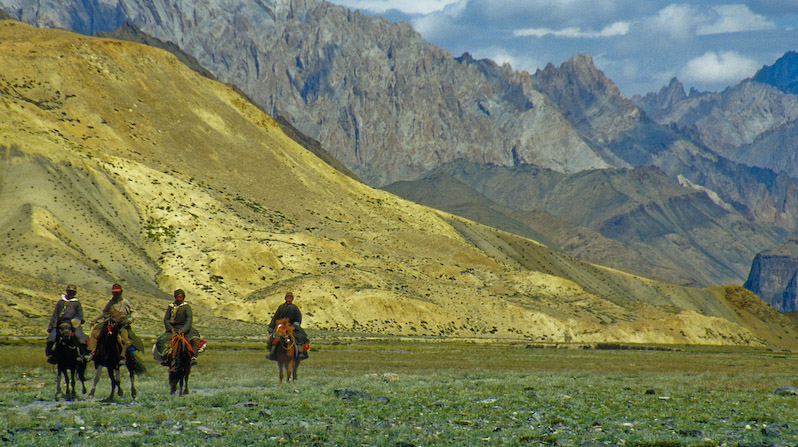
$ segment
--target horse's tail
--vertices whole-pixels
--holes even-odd
[[[126,360],[126,364],[129,371],[136,375],[141,375],[146,373],[146,368],[142,361],[138,359],[138,357],[132,352],[127,355]]]

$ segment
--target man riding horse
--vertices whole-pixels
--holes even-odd
[[[290,324],[294,327],[293,331],[297,346],[296,353],[297,359],[304,359],[308,358],[308,352],[309,347],[308,338],[305,332],[301,327],[301,323],[302,317],[301,312],[297,306],[293,304],[294,296],[292,292],[287,292],[284,298],[285,302],[278,307],[268,327],[268,331],[270,335],[268,344],[269,350],[268,358],[272,360],[276,360],[275,356],[274,343],[275,338],[273,334],[275,329],[277,320],[284,318],[288,318]]]
[[[86,344],[88,337],[83,333],[81,325],[84,321],[83,311],[82,306],[77,297],[77,289],[75,285],[71,284],[66,287],[65,293],[57,303],[53,312],[47,328],[48,334],[46,341],[45,353],[47,358],[48,363],[55,364],[56,362],[53,356],[53,347],[55,343],[58,329],[62,323],[68,323],[72,326],[73,332],[78,342],[79,352],[81,356],[81,360],[85,360],[87,353],[87,348]]]
[[[93,327],[89,343],[89,349],[93,352],[96,348],[97,344],[97,340],[107,321],[114,325],[119,327],[119,333],[118,338],[123,347],[122,354],[122,359],[124,359],[128,353],[132,353],[136,350],[143,350],[143,343],[133,331],[131,325],[134,320],[134,311],[129,300],[122,297],[122,287],[118,284],[113,284],[112,289],[112,297],[106,304],[101,314],[96,317],[92,322]]]
[[[185,302],[185,293],[181,288],[174,291],[174,302],[167,307],[163,320],[165,331],[158,339],[156,343],[156,360],[160,357],[162,362],[166,352],[167,345],[175,335],[182,334],[189,343],[191,347],[191,358],[192,362],[196,362],[197,355],[204,350],[206,343],[201,337],[199,332],[193,325],[193,313],[190,305]]]

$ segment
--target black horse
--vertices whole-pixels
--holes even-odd
[[[109,378],[111,382],[111,391],[109,397],[104,401],[113,401],[116,392],[120,397],[124,394],[121,386],[120,363],[124,362],[129,374],[131,386],[131,396],[135,399],[137,392],[135,386],[135,375],[143,374],[147,370],[133,352],[127,353],[126,358],[122,358],[122,346],[119,340],[119,333],[120,327],[109,320],[103,323],[104,327],[97,339],[97,344],[93,356],[93,360],[96,371],[93,386],[89,394],[90,398],[94,396],[95,390],[100,377],[100,373],[103,366],[107,369]]]
[[[57,373],[57,377],[56,381],[57,385],[55,399],[58,400],[60,396],[64,396],[66,400],[72,400],[77,398],[77,393],[75,388],[76,382],[76,377],[80,379],[82,386],[82,393],[86,394],[85,377],[86,362],[84,361],[79,348],[79,342],[70,323],[66,322],[58,326],[55,344],[53,350],[53,357],[56,361]],[[66,394],[62,393],[61,382],[62,375],[65,384]]]
[[[169,355],[167,359],[169,366],[169,374],[170,394],[174,395],[176,391],[179,391],[179,395],[182,396],[189,393],[189,377],[192,365],[192,347],[182,333],[177,333],[171,340],[169,344]]]

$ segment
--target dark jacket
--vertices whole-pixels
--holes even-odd
[[[75,298],[70,298],[63,294],[61,298],[57,303],[47,327],[48,336],[46,341],[55,341],[56,334],[56,330],[59,324],[66,322],[68,323],[75,319],[79,320],[81,324],[84,322],[82,304]],[[75,329],[75,333],[80,343],[85,343],[88,338],[82,331],[80,326]]]
[[[284,303],[280,305],[272,318],[270,323],[268,327],[269,332],[273,332],[276,325],[276,321],[283,318],[288,318],[291,325],[296,323],[301,326],[302,315],[298,307],[292,303],[290,304]]]
[[[187,341],[200,336],[198,330],[193,327],[193,314],[191,306],[184,302],[182,304],[172,303],[168,306],[163,320],[166,333],[171,333],[173,329],[174,331],[182,331]]]

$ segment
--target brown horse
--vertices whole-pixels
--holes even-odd
[[[178,333],[173,336],[169,343],[168,355],[166,359],[169,365],[169,374],[170,394],[174,395],[177,390],[181,396],[189,393],[189,377],[192,365],[191,361],[193,350],[191,346],[182,333]]]
[[[299,360],[295,358],[296,350],[296,346],[293,332],[293,328],[289,323],[289,319],[285,318],[276,321],[276,325],[274,333],[275,352],[279,370],[280,386],[282,386],[284,375],[283,371],[285,368],[286,382],[295,382],[297,378],[297,372]]]

